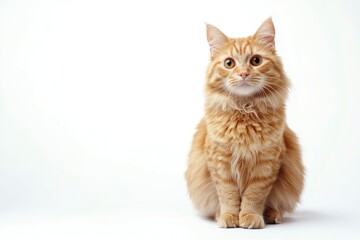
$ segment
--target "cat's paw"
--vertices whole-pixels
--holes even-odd
[[[281,223],[283,218],[281,213],[277,211],[270,208],[267,208],[264,213],[265,222],[269,224],[277,224]]]
[[[239,223],[240,227],[244,228],[253,229],[265,228],[265,223],[263,217],[260,215],[255,213],[251,213],[243,214],[240,213],[239,218]]]
[[[235,228],[239,226],[239,220],[238,216],[228,213],[223,213],[225,214],[221,214],[217,219],[217,223],[218,227],[223,228]]]

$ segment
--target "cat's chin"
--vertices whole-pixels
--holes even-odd
[[[258,92],[258,88],[254,86],[247,84],[242,84],[242,85],[234,87],[232,87],[228,88],[229,91],[235,95],[241,97],[250,97],[254,95],[255,95],[256,92]]]

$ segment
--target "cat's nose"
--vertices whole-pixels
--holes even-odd
[[[248,78],[249,74],[248,72],[241,72],[237,74],[241,77],[243,77],[241,78],[245,80],[247,76]]]

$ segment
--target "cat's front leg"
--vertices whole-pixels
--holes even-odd
[[[208,163],[211,175],[216,187],[219,199],[220,205],[220,212],[217,217],[217,223],[219,227],[224,228],[234,228],[239,226],[240,199],[239,189],[236,183],[231,176],[231,167],[230,163],[224,160],[214,159]]]
[[[277,165],[274,161],[270,160],[264,160],[258,162],[257,167],[259,169],[253,169],[253,176],[249,179],[248,184],[242,195],[241,210],[239,216],[239,226],[243,228],[252,228],[256,229],[260,228],[264,228],[265,224],[263,217],[263,214],[266,200],[269,194],[277,175],[278,169]]]

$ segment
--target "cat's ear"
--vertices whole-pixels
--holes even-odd
[[[275,30],[274,25],[272,21],[271,17],[264,21],[257,31],[254,36],[257,41],[267,47],[271,50],[275,50]]]
[[[229,41],[228,37],[217,28],[215,26],[208,24],[206,24],[207,32],[207,39],[210,47],[211,57],[212,58],[214,58],[229,42]]]

